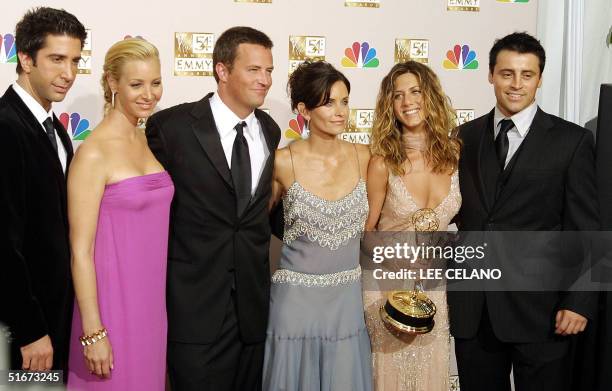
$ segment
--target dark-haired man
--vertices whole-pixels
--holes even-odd
[[[212,54],[217,90],[197,102],[179,105],[157,113],[148,120],[146,132],[151,150],[172,176],[175,188],[170,227],[167,297],[169,331],[168,364],[171,387],[175,391],[194,390],[260,390],[269,301],[269,272],[268,253],[270,234],[268,211],[274,155],[280,139],[280,129],[271,117],[257,108],[261,106],[272,83],[271,74],[273,69],[272,42],[264,33],[248,27],[233,27],[219,36]]]
[[[2,305],[0,321],[8,326],[11,349],[11,368],[35,370],[66,369],[73,299],[71,284],[66,198],[66,176],[72,153],[71,140],[52,110],[52,103],[62,101],[74,82],[86,33],[84,26],[71,14],[62,10],[42,7],[28,11],[16,27],[16,45],[18,53],[17,81],[9,87],[0,100],[0,167],[0,207],[4,218],[0,222],[9,234],[1,239],[8,242],[0,255],[3,280]]]
[[[463,145],[459,169],[463,203],[458,216],[459,229],[466,231],[557,231],[598,230],[595,180],[593,139],[591,133],[580,127],[542,111],[534,100],[541,83],[545,62],[545,52],[538,40],[525,33],[514,33],[496,41],[490,52],[489,82],[493,85],[497,103],[491,112],[460,127],[459,132]],[[588,292],[547,292],[472,291],[448,293],[450,325],[455,341],[461,391],[510,391],[509,373],[513,371],[516,390],[569,390],[571,386],[571,336],[582,332],[596,309],[596,296]]]

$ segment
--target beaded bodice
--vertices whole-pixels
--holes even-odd
[[[330,201],[322,198],[306,190],[296,181],[290,186],[283,198],[285,228],[283,242],[288,245],[297,239],[303,237],[321,246],[335,251],[351,239],[360,237],[363,231],[368,212],[367,194],[365,181],[361,177],[353,190],[345,196],[337,200]]]

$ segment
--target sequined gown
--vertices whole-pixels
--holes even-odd
[[[361,270],[359,264],[360,240],[368,210],[365,180],[359,179],[358,183],[350,193],[338,200],[332,201],[323,199],[303,188],[298,181],[294,181],[283,198],[285,218],[285,228],[279,268],[272,277],[270,314],[266,340],[263,379],[263,391],[336,391],[340,390],[363,391],[372,390],[371,360],[370,342],[365,324],[361,285]]]
[[[389,331],[380,319],[379,308],[385,303],[388,292],[368,290],[364,292],[364,302],[366,310],[366,322],[372,344],[373,372],[376,391],[449,391],[450,342],[446,293],[442,287],[433,291],[426,291],[427,296],[436,304],[435,328],[429,333],[416,336],[395,334]],[[395,232],[400,231],[415,231],[411,220],[412,214],[419,209],[401,178],[390,173],[387,191],[378,226],[379,231]],[[451,220],[459,210],[461,203],[458,175],[456,171],[452,176],[450,191],[444,200],[434,209],[440,221],[439,231],[445,231]]]

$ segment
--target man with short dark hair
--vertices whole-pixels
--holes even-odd
[[[541,84],[545,61],[545,52],[538,40],[525,33],[513,33],[495,42],[490,54],[489,82],[493,85],[497,103],[491,112],[460,127],[459,134],[463,143],[459,171],[463,202],[458,217],[459,229],[465,231],[560,231],[597,230],[599,226],[595,185],[594,146],[592,134],[579,126],[542,111],[534,99]],[[596,295],[589,292],[448,291],[450,326],[455,342],[461,391],[510,391],[510,371],[513,371],[516,390],[569,390],[571,386],[572,336],[583,331],[596,310]],[[519,259],[514,259],[517,268],[524,267]]]
[[[8,231],[5,246],[0,255],[3,279],[2,305],[0,321],[8,326],[11,349],[11,368],[35,370],[66,369],[73,300],[71,281],[66,198],[66,185],[67,169],[73,154],[70,138],[52,110],[52,103],[62,101],[74,82],[86,34],[84,26],[71,14],[63,10],[41,7],[27,12],[16,27],[16,44],[18,53],[17,80],[0,99],[0,167],[0,202],[3,230]]]
[[[201,390],[260,390],[268,313],[270,284],[268,254],[270,235],[268,212],[275,150],[280,140],[280,129],[270,116],[258,109],[263,103],[272,82],[272,42],[264,33],[248,27],[233,27],[219,36],[213,52],[213,62],[217,91],[207,95],[200,101],[176,106],[157,113],[148,120],[146,132],[150,148],[171,175],[175,186],[175,193],[171,213],[167,276],[168,344],[168,367],[172,391]]]

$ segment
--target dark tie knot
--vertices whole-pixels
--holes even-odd
[[[47,117],[43,122],[43,126],[47,129],[53,129],[54,127],[53,123],[53,119],[51,117]]]
[[[243,130],[247,125],[245,121],[242,121],[238,123],[234,128],[236,130],[237,134],[239,137],[243,137]]]
[[[502,119],[504,120],[500,121],[500,134],[505,134],[511,129],[515,126],[512,120],[513,119]]]
[[[508,152],[509,146],[509,141],[508,137],[507,132],[514,127],[514,122],[510,119],[503,119],[500,123],[500,130],[495,140],[495,146],[496,152],[498,159],[499,164],[502,171],[504,170]]]
[[[53,120],[51,117],[47,117],[43,123],[42,123],[51,144],[55,151],[59,150],[58,149],[57,142],[55,136],[55,132],[54,127]]]

